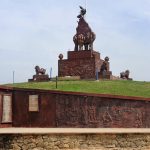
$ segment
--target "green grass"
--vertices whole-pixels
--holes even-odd
[[[56,84],[54,81],[50,82],[37,82],[23,83],[7,84],[10,86],[22,88],[33,88],[40,89],[57,90],[67,91],[82,92],[93,93],[110,94],[117,95],[132,96],[145,97],[150,98],[150,82],[129,81],[121,81],[117,80],[115,81],[98,81],[100,82],[94,81],[58,81],[58,88],[56,89]]]

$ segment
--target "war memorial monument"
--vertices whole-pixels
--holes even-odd
[[[27,88],[23,88],[12,86],[0,85],[0,150],[150,150],[150,114],[150,98],[140,97],[105,94],[79,92],[55,90],[50,90]],[[68,58],[63,60],[63,54],[59,54],[58,67],[58,77],[73,76],[78,76],[82,79],[95,79],[97,74],[99,79],[110,79],[105,82],[107,82],[114,77],[113,76],[109,68],[109,57],[105,56],[104,60],[100,58],[100,53],[93,49],[93,43],[96,38],[95,34],[89,26],[84,17],[86,13],[86,9],[80,7],[81,10],[79,15],[77,16],[79,20],[73,40],[75,45],[73,51],[68,51]],[[49,77],[45,74],[46,70],[37,66],[35,68],[36,74],[29,80],[30,84],[44,80],[49,81]],[[123,79],[129,79],[129,69],[119,75]]]
[[[80,10],[80,14],[76,17],[79,19],[77,28],[76,29],[76,33],[73,37],[74,45],[74,51],[68,51],[67,55],[68,57],[67,59],[63,59],[63,54],[61,54],[59,55],[58,66],[58,75],[59,77],[70,76],[78,76],[82,79],[95,79],[96,77],[96,73],[98,73],[98,78],[112,79],[112,73],[109,69],[109,59],[107,56],[104,60],[100,58],[100,53],[94,50],[93,48],[93,44],[96,38],[96,34],[94,33],[89,25],[86,21],[84,17],[86,13],[86,9],[85,9],[80,6],[81,12]]]

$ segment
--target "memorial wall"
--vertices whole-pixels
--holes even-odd
[[[89,128],[150,128],[150,99],[148,98],[137,97],[117,96],[105,94],[98,94],[82,93],[74,92],[52,91],[47,90],[27,89],[20,89],[14,88],[11,92],[13,94],[4,93],[1,95],[0,106],[2,108],[0,113],[1,117],[1,121],[0,125],[11,125],[14,127],[63,127],[70,128],[68,127]]]

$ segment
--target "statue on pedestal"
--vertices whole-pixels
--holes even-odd
[[[109,69],[109,58],[110,57],[106,56],[100,68],[99,77],[103,79],[110,79],[112,74],[112,73]]]
[[[127,80],[131,80],[133,79],[129,77],[130,71],[128,70],[125,71],[120,73],[120,78],[123,79]]]
[[[33,79],[29,79],[28,82],[34,82],[32,81],[36,82],[40,82],[49,81],[50,79],[48,75],[47,73],[46,75],[46,69],[42,68],[41,68],[37,65],[36,67],[35,65],[35,70],[36,74],[34,76],[33,74]]]
[[[40,66],[35,66],[35,69],[36,75],[40,75],[40,74],[44,75],[46,71],[46,69],[42,68],[38,67]]]
[[[81,6],[79,6],[81,10],[79,15],[76,17],[79,18],[78,25],[78,27],[76,29],[76,33],[73,38],[74,44],[75,42],[75,46],[74,50],[76,51],[83,50],[93,50],[93,43],[96,38],[96,35],[95,34],[91,29],[86,21],[85,22],[84,16],[86,13],[86,9],[85,9]]]

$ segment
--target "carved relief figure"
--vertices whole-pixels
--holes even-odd
[[[72,124],[76,125],[78,122],[78,113],[76,109],[77,108],[73,108],[71,107],[66,110],[67,120],[67,124],[71,124],[74,125]]]
[[[143,125],[142,116],[143,118],[142,113],[137,113],[136,116],[135,123],[135,127],[138,128],[142,127]]]
[[[96,122],[97,121],[96,116],[96,107],[94,106],[89,106],[88,109],[88,118],[89,122]]]
[[[108,111],[105,111],[102,117],[104,127],[105,126],[111,126],[112,122],[113,121],[111,116]]]
[[[146,123],[145,116],[147,112],[145,112],[145,103],[141,102],[141,104],[139,103],[141,105],[137,105],[137,102],[132,102],[132,103],[129,101],[125,102],[119,101],[121,100],[114,102],[109,100],[110,102],[108,106],[108,100],[101,100],[101,98],[97,98],[86,96],[88,97],[79,96],[71,95],[73,96],[67,95],[60,95],[56,97],[56,119],[57,127],[112,127],[119,128],[126,127],[126,128],[130,127],[141,128],[146,127]]]
[[[88,123],[88,109],[87,102],[88,98],[86,97],[85,97],[80,101],[81,102],[80,105],[81,114],[80,112],[81,118],[80,117],[82,124],[87,125]],[[79,98],[78,97],[78,99],[79,99]]]

